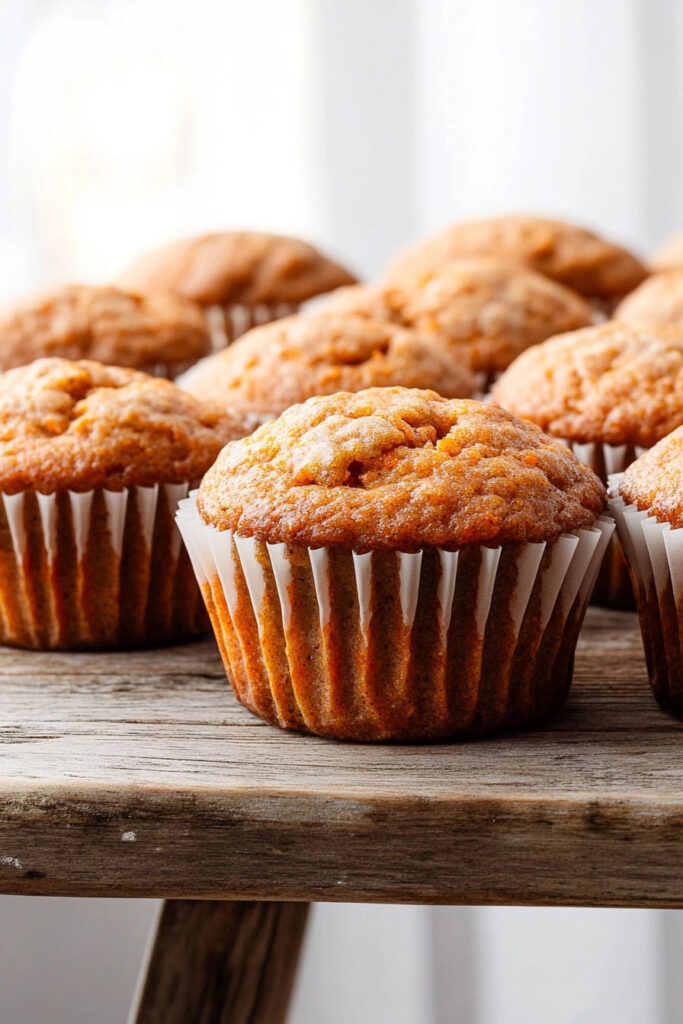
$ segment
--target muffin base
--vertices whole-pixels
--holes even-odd
[[[634,505],[627,504],[618,492],[620,474],[610,478],[610,505],[631,572],[649,678],[655,698],[663,709],[679,718],[683,718],[683,529],[675,529]]]
[[[234,304],[225,306],[215,305],[207,307],[205,314],[211,336],[213,351],[218,351],[228,346],[239,337],[253,328],[296,313],[300,309],[298,305],[283,303],[275,304],[260,304],[253,306]]]
[[[602,517],[594,528],[563,536],[552,544],[517,544],[496,548],[471,546],[454,553],[435,548],[413,553],[378,551],[358,555],[350,550],[264,543],[203,524],[192,498],[181,503],[177,516],[213,625],[229,680],[239,700],[262,719],[281,727],[343,740],[420,742],[482,735],[544,719],[564,702],[571,680],[575,644],[599,564],[613,529],[612,521]]]
[[[1,496],[0,505],[0,643],[42,650],[116,649],[179,642],[205,634],[209,625],[193,572],[173,520],[178,501],[187,494],[188,484],[130,488],[119,492],[99,488],[85,493],[62,490],[48,496],[32,490]]]
[[[618,534],[615,532],[606,553],[598,575],[591,599],[592,604],[615,609],[632,611],[636,610],[636,600],[628,566]],[[592,469],[605,485],[612,474],[620,473],[646,450],[642,448],[628,445],[614,446],[598,443],[579,444],[565,439],[566,443],[578,458]]]

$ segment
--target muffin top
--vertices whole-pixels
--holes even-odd
[[[525,349],[555,334],[588,325],[592,319],[592,310],[588,303],[573,291],[536,273],[485,258],[454,261],[436,272],[426,275],[420,285],[414,289],[382,288],[360,285],[342,289],[328,298],[323,305],[324,309],[356,309],[360,312],[404,324],[426,335],[435,335],[465,347],[473,370],[490,376],[500,373]]]
[[[0,375],[0,492],[11,493],[30,488],[46,493],[65,488],[82,491],[101,486],[115,491],[127,486],[198,481],[212,463],[224,443],[242,435],[239,419],[198,401],[168,381],[125,368],[107,366],[93,361],[72,361],[57,359],[43,359]]]
[[[390,267],[385,278],[389,283],[412,288],[436,270],[455,259],[476,256],[495,256],[506,261],[523,265],[572,288],[592,300],[611,301],[622,296],[639,284],[647,274],[645,268],[631,253],[583,228],[557,220],[525,215],[512,215],[496,218],[459,223],[444,231],[413,246],[397,258]]]
[[[210,336],[202,313],[194,304],[170,293],[161,292],[139,295],[112,287],[93,287],[77,285],[64,287],[23,301],[0,313],[0,368],[7,369],[25,364],[41,357],[88,358],[105,363],[142,369],[161,364],[180,365],[196,361],[211,350]]]
[[[679,232],[667,239],[656,251],[650,262],[652,269],[656,271],[664,271],[677,268],[683,268],[683,232]]]
[[[683,526],[683,427],[679,427],[660,441],[627,468],[620,481],[619,492],[628,503],[637,505],[640,510],[649,512],[660,520],[668,522],[677,529]]]
[[[314,296],[354,282],[353,275],[310,245],[298,239],[262,233],[244,231],[212,233],[179,240],[140,257],[119,277],[122,285],[142,290],[168,289],[204,305],[244,304],[251,306],[261,304],[298,304]]]
[[[346,391],[355,392],[371,386],[393,386],[433,388],[448,397],[471,396],[476,389],[476,382],[463,353],[437,339],[426,337],[396,324],[360,316],[318,313],[314,315],[289,317],[252,330],[231,346],[203,362],[183,378],[183,387],[199,398],[212,400],[238,412],[268,418],[311,396]]]
[[[614,312],[615,319],[631,323],[671,323],[683,326],[683,265],[681,268],[652,275],[622,301]]]
[[[552,435],[578,442],[599,442],[615,445],[624,444],[649,447],[683,422],[683,329],[669,325],[631,325],[609,320],[605,323],[553,338],[523,353],[497,382],[492,391],[492,400],[518,415],[533,421]]]
[[[433,392],[398,388],[375,389],[314,398],[292,407],[245,439],[227,445],[199,488],[198,508],[205,522],[266,541],[321,546],[349,546],[358,551],[380,548],[409,551],[431,545],[455,550],[463,545],[552,540],[564,531],[591,525],[604,506],[604,488],[594,473],[561,444],[502,409],[471,400],[448,400]]]

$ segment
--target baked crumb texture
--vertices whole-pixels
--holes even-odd
[[[290,317],[249,332],[229,348],[205,361],[185,377],[183,387],[199,398],[208,399],[245,416],[254,415],[262,420],[278,415],[290,406],[313,396],[357,391],[373,386],[400,386],[439,390],[445,397],[469,397],[477,390],[477,379],[468,365],[466,350],[390,322],[352,314],[321,313],[314,315]]]
[[[570,289],[523,267],[509,265],[493,259],[474,258],[455,261],[429,273],[425,272],[413,287],[356,285],[338,290],[324,300],[319,308],[324,311],[353,313],[393,322],[417,331],[422,335],[448,343],[463,353],[473,370],[491,380],[501,373],[521,352],[553,335],[585,326],[592,322],[593,312],[590,304]]]
[[[604,507],[604,485],[564,445],[498,407],[469,400],[445,399],[432,392],[393,387],[314,398],[287,410],[279,419],[263,425],[252,436],[226,446],[202,483],[198,504],[206,523],[269,542],[301,543],[310,546],[345,546],[360,552],[382,548],[411,552],[430,545],[454,550],[464,545],[551,541],[565,531],[590,526]]]
[[[11,494],[30,488],[47,494],[63,488],[80,491],[102,486],[114,490],[133,485],[152,486],[158,483],[178,483],[201,479],[225,443],[243,433],[239,418],[195,399],[170,382],[131,370],[93,362],[43,359],[0,375],[0,492]]]
[[[123,272],[119,282],[124,286],[144,290],[166,289],[192,300],[203,307],[214,351],[219,351],[253,328],[293,314],[306,301],[334,289],[353,284],[356,279],[350,272],[303,241],[283,236],[253,232],[220,232],[182,239],[140,257]]]
[[[0,642],[45,649],[118,648],[180,641],[205,633],[208,624],[194,576],[172,519],[178,502],[211,464],[224,442],[240,434],[234,422],[185,394],[172,383],[133,371],[92,362],[54,359],[39,361],[0,375]]]
[[[476,256],[491,256],[527,267],[570,287],[593,302],[609,305],[631,291],[645,278],[647,271],[637,258],[625,249],[606,240],[583,228],[557,220],[524,215],[513,215],[457,224],[409,248],[392,263],[386,274],[387,282],[410,288],[452,260]]]
[[[683,427],[679,427],[646,452],[628,467],[621,478],[619,490],[625,501],[659,520],[668,523],[675,529],[683,527]]]
[[[284,304],[297,305],[317,295],[354,282],[354,275],[307,243],[298,239],[256,232],[220,232],[182,239],[140,257],[118,278],[121,285],[143,291],[166,289],[177,293],[205,306],[251,306]]]
[[[129,367],[171,378],[182,372],[212,350],[209,331],[201,310],[193,303],[165,291],[141,295],[113,287],[70,286],[27,299],[4,310],[0,315],[0,368],[6,370],[45,357],[58,357],[75,360],[88,359],[119,366]]]
[[[534,422],[551,435],[565,439],[575,453],[593,469],[606,484],[608,474],[622,471],[641,453],[683,422],[683,326],[611,321],[551,339],[521,355],[493,387],[492,399],[511,411]],[[635,595],[620,544],[616,536],[603,562],[593,598],[594,603],[627,610],[635,610]]]
[[[551,339],[522,354],[498,381],[492,392],[493,400],[517,415],[530,420],[552,435],[579,443],[598,442],[612,446],[627,445],[648,448],[683,423],[683,327],[652,324],[627,324],[611,321]]]
[[[343,739],[417,741],[482,734],[541,719],[560,706],[569,688],[576,637],[612,525],[599,516],[605,504],[602,483],[563,446],[499,409],[467,400],[446,400],[433,393],[394,388],[316,398],[293,408],[246,440],[228,445],[194,497],[181,504],[178,518],[219,643],[230,682],[242,703],[271,724]]]

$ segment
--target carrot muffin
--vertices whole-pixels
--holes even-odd
[[[72,649],[124,647],[189,639],[204,632],[207,623],[188,560],[180,548],[172,519],[177,505],[213,462],[224,443],[242,434],[238,421],[195,400],[168,381],[131,370],[93,362],[43,359],[0,375],[0,642],[26,647]]]
[[[227,349],[205,360],[183,378],[182,386],[199,398],[216,402],[256,424],[276,416],[290,406],[315,395],[344,391],[355,392],[371,386],[400,386],[436,389],[447,397],[469,397],[476,391],[476,379],[469,368],[463,351],[389,322],[358,316],[328,313],[286,318],[251,331]]]
[[[628,323],[668,323],[683,326],[683,266],[679,269],[652,275],[622,301],[615,311],[615,318]]]
[[[612,321],[554,338],[522,354],[499,380],[492,391],[492,399],[512,412],[535,423],[551,435],[563,439],[606,482],[608,474],[622,470],[640,454],[683,422],[683,327],[632,325]],[[634,608],[634,596],[616,538],[596,588],[595,601],[615,607]]]
[[[178,520],[201,584],[231,684],[242,703],[271,724],[343,739],[417,741],[481,734],[541,719],[560,706],[570,684],[574,649],[588,596],[613,524],[602,517],[604,486],[566,447],[501,409],[470,400],[448,400],[432,392],[394,387],[311,398],[258,429],[251,437],[227,445],[193,497],[180,505]]]
[[[162,289],[170,290],[194,301],[205,309],[216,348],[221,348],[252,327],[295,312],[303,302],[336,288],[354,283],[355,276],[302,240],[258,232],[241,231],[213,233],[181,239],[140,257],[120,277],[122,285],[144,291]]]
[[[654,271],[660,272],[674,269],[683,268],[683,232],[679,232],[666,240],[655,253],[649,264]]]
[[[679,717],[683,715],[683,427],[679,427],[632,463],[621,476],[612,477],[610,505],[616,520],[620,539],[630,567],[637,603],[650,681],[656,698],[662,707]]]
[[[473,256],[493,256],[517,265],[522,265],[571,288],[598,306],[610,308],[644,279],[647,271],[637,258],[626,250],[583,228],[557,220],[525,215],[511,215],[496,218],[459,223],[412,246],[392,263],[386,275],[387,282],[406,287],[413,287],[434,272],[453,260]]]
[[[360,313],[402,324],[418,331],[465,347],[473,370],[490,383],[525,349],[555,334],[583,327],[591,323],[593,314],[590,305],[573,291],[531,271],[489,259],[481,258],[456,261],[432,273],[426,273],[417,286],[411,289],[359,285],[341,289],[326,299],[319,309]]]
[[[129,367],[172,379],[211,351],[211,341],[204,317],[194,304],[170,293],[159,292],[140,295],[112,287],[93,287],[77,285],[65,287],[27,299],[0,313],[0,369],[5,370],[45,357],[95,360],[103,363]]]

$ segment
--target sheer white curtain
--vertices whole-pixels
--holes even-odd
[[[308,236],[371,276],[398,246],[452,218],[515,208],[582,219],[643,250],[683,224],[683,153],[678,129],[683,95],[677,65],[682,50],[681,7],[673,0],[343,0],[237,0],[60,2],[8,0],[0,16],[0,133],[0,294],[50,280],[107,278],[137,249],[182,232],[223,225],[272,228]],[[316,907],[292,1017],[294,1024],[390,1021],[394,1024],[526,1024],[530,1021],[672,1024],[681,1017],[676,967],[683,940],[678,915],[641,912],[329,906]],[[152,912],[151,905],[45,902],[0,901],[0,1005],[11,1007],[13,1024],[33,1023],[52,1007],[51,1020],[96,1019],[101,1024],[123,1020],[131,977]]]

